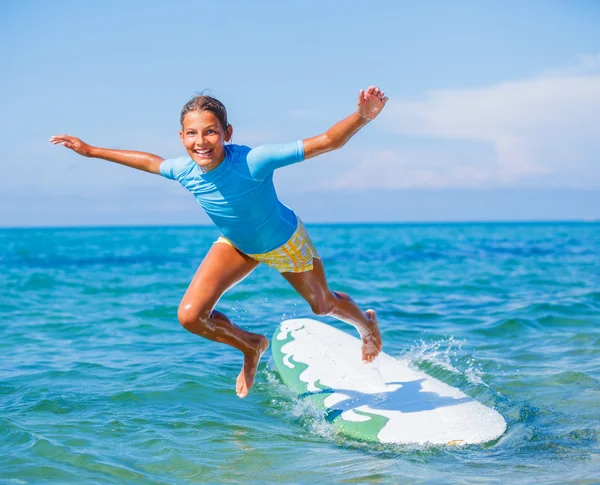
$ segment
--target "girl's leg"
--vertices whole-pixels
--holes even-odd
[[[330,290],[327,283],[323,265],[320,259],[316,258],[313,261],[313,270],[301,273],[286,272],[281,274],[310,305],[314,313],[318,315],[329,315],[354,326],[358,331],[363,342],[362,351],[362,360],[370,363],[380,352],[382,348],[382,342],[375,312],[371,310],[363,312],[347,294]]]
[[[236,391],[239,397],[245,398],[253,384],[259,361],[270,343],[265,336],[248,332],[233,324],[225,315],[213,309],[224,292],[245,278],[259,263],[226,243],[214,243],[199,267],[180,304],[178,312],[179,321],[186,330],[211,340],[227,344],[240,350],[244,355],[244,363],[236,382]]]

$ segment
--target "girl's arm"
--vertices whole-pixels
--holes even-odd
[[[357,111],[334,125],[325,133],[314,137],[303,140],[304,152],[304,159],[312,158],[324,153],[340,148],[365,125],[379,114],[385,105],[388,99],[378,87],[371,86],[366,90],[361,90],[359,94]]]
[[[124,150],[119,150],[94,147],[85,143],[77,138],[65,134],[51,137],[50,142],[54,144],[59,144],[64,146],[85,157],[98,158],[121,164],[140,170],[156,174],[160,174],[160,166],[164,159],[158,156],[149,153]]]

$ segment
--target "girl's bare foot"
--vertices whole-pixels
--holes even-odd
[[[363,362],[372,362],[382,350],[382,341],[375,311],[370,309],[365,312],[372,325],[367,329],[368,333],[360,336],[363,342],[362,349],[362,358]]]
[[[269,346],[269,340],[264,336],[261,335],[257,337],[256,347],[247,353],[244,353],[244,363],[241,371],[236,380],[236,392],[239,398],[243,398],[247,396],[254,383],[255,377],[260,360],[262,356]]]

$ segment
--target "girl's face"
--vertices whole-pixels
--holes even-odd
[[[211,111],[191,111],[184,116],[183,123],[183,127],[180,136],[188,154],[201,168],[204,172],[213,170],[225,159],[225,151],[224,142],[231,140],[232,129],[230,124],[225,131],[218,119]]]

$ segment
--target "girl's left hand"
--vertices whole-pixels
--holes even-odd
[[[363,118],[371,120],[378,116],[388,100],[385,96],[385,93],[375,86],[371,86],[365,90],[361,90],[358,99],[358,114]]]

